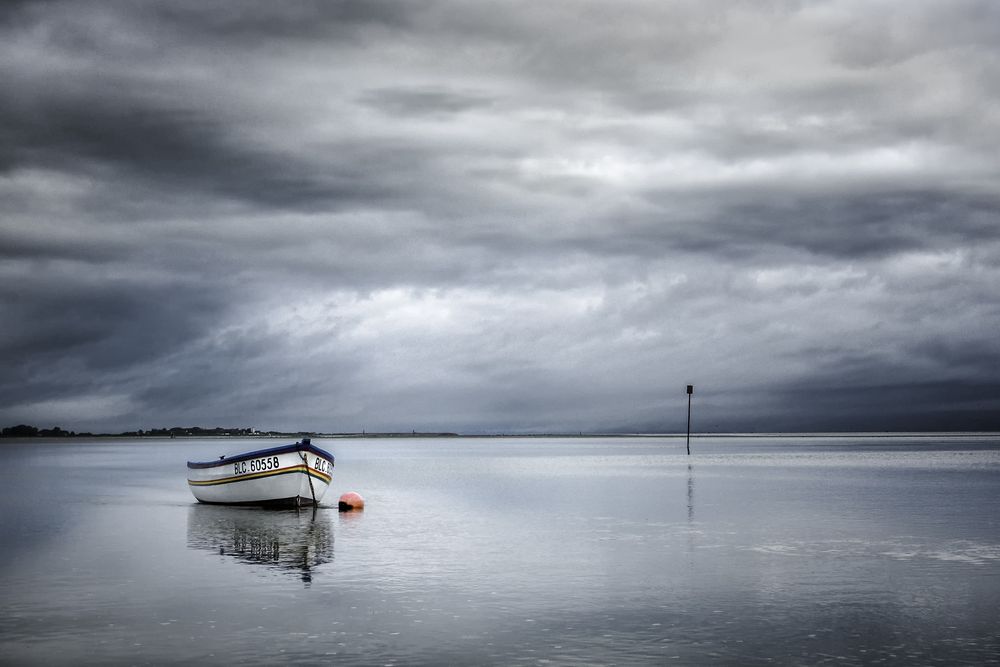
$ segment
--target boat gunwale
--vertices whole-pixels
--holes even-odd
[[[310,443],[297,442],[295,443],[222,457],[214,461],[202,462],[187,461],[188,469],[207,469],[226,465],[263,456],[274,455],[297,451],[309,451],[322,457],[334,464],[335,460],[332,454]]]
[[[332,474],[323,473],[313,469],[303,462],[292,466],[268,471],[235,475],[221,478],[205,480],[188,480],[189,485],[201,487],[235,483],[248,482],[271,478],[277,476],[289,474],[305,474],[329,485],[332,480]]]

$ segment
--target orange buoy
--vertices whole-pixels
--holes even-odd
[[[338,507],[340,511],[345,511],[360,510],[364,508],[364,500],[362,496],[355,492],[347,492],[340,496]]]

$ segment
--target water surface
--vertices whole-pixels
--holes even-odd
[[[0,592],[0,655],[11,664],[295,663],[381,664],[995,664],[1000,661],[1000,438],[994,436],[696,438],[689,458],[682,439],[657,438],[316,440],[338,457],[333,485],[319,510],[295,512],[197,505],[186,487],[185,462],[280,443],[256,440],[19,441],[0,444]],[[364,513],[339,514],[334,507],[340,492],[358,490],[368,501]]]

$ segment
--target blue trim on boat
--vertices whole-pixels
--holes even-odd
[[[334,456],[328,452],[311,444],[308,440],[302,442],[227,456],[220,457],[218,460],[206,462],[187,462],[188,468],[201,469],[217,467],[255,458],[286,453],[296,451],[305,451],[315,453],[335,464]]]

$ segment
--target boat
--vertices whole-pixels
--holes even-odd
[[[312,444],[310,438],[304,438],[297,443],[226,456],[207,462],[188,462],[188,485],[198,502],[213,504],[266,505],[290,506],[315,505],[319,503],[331,482],[334,465],[333,455]]]

